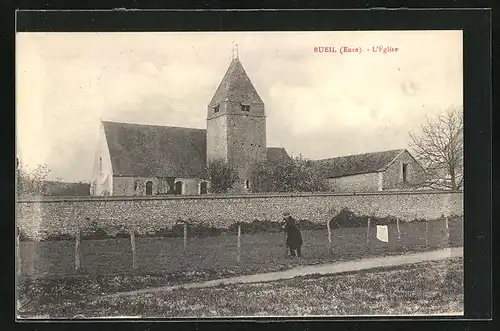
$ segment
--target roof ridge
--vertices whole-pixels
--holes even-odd
[[[316,159],[316,161],[324,161],[341,158],[348,157],[356,156],[369,155],[385,153],[394,152],[401,152],[405,150],[405,148],[401,148],[399,149],[382,150],[380,151],[370,152],[354,154],[350,154],[341,156],[327,158],[321,159]]]
[[[194,128],[178,126],[167,125],[149,124],[134,123],[124,122],[110,121],[106,121],[102,120],[101,122],[106,123],[122,124],[126,125],[143,126],[163,127],[164,128],[173,128],[184,129],[195,130],[206,131],[206,129],[198,128]]]

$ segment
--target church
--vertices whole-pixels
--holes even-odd
[[[280,158],[290,158],[284,148],[266,147],[266,122],[265,105],[251,81],[237,55],[232,61],[207,108],[207,129],[135,124],[101,121],[98,144],[95,156],[91,186],[91,195],[107,195],[122,196],[175,194],[180,195],[195,195],[208,193],[210,185],[206,172],[206,165],[213,160],[225,160],[236,170],[239,179],[233,186],[233,193],[251,192],[250,173],[254,163]]]
[[[291,158],[283,147],[267,147],[266,134],[266,118],[265,105],[251,81],[237,55],[232,60],[222,80],[207,107],[206,129],[122,123],[106,121],[101,121],[99,136],[93,167],[90,194],[96,196],[110,195],[117,196],[147,196],[171,194],[180,195],[197,195],[210,193],[210,184],[206,171],[209,162],[215,160],[223,160],[232,166],[238,174],[238,179],[230,192],[239,194],[252,192],[251,173],[253,165],[267,160],[272,161]],[[331,191],[338,192],[362,192],[413,189],[425,179],[425,170],[406,149],[399,149],[339,157],[313,161],[323,172]]]

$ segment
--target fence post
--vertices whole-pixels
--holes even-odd
[[[369,243],[370,231],[370,227],[371,219],[372,218],[368,217],[367,230],[366,240],[367,244]]]
[[[21,273],[21,258],[20,241],[20,235],[19,226],[18,229],[16,237],[16,243],[17,259],[18,269],[17,267],[17,272],[20,277]]]
[[[400,225],[399,218],[397,218],[396,220],[397,230],[398,236],[398,240],[399,242],[401,238],[400,231]]]
[[[183,240],[184,250],[186,250],[187,244],[187,222],[184,222],[183,225]]]
[[[449,220],[448,216],[445,216],[445,222],[446,232],[448,244],[449,247],[451,245],[450,238],[449,224]]]
[[[428,222],[426,219],[425,226],[425,234],[426,246],[428,246]]]
[[[241,251],[241,225],[242,224],[238,223],[238,228],[237,243],[237,247],[238,251],[237,252],[237,262],[240,263],[241,259],[241,255],[240,257]]]
[[[328,236],[329,248],[330,252],[333,252],[332,247],[331,229],[330,225],[330,221],[331,220],[327,219],[327,224]]]
[[[77,226],[77,229],[75,241],[75,267],[76,271],[79,271],[80,269],[80,256],[81,236],[81,228],[79,223]]]
[[[129,229],[131,246],[132,252],[132,268],[135,269],[136,269],[137,265],[136,260],[136,248],[135,237],[135,233],[134,229]]]

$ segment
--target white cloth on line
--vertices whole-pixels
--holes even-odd
[[[384,242],[388,242],[388,226],[386,225],[377,225],[377,239]]]

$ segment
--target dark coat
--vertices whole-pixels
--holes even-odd
[[[292,248],[296,248],[300,247],[303,243],[302,237],[300,231],[296,225],[296,223],[295,219],[290,216],[285,222],[285,233],[287,234],[287,238],[286,242],[287,246]]]

